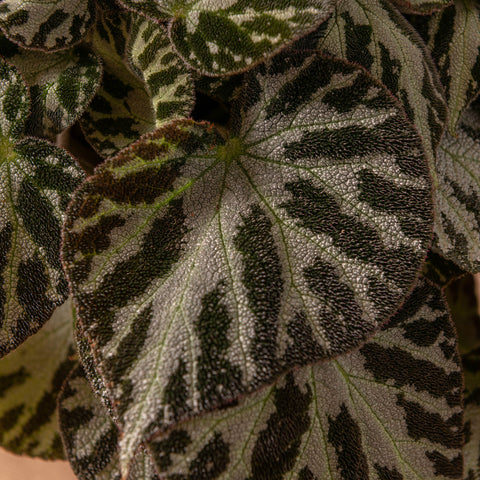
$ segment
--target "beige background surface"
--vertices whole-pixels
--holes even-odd
[[[51,462],[14,455],[0,448],[0,480],[77,480],[77,478],[73,473],[68,463],[63,461],[55,461]]]

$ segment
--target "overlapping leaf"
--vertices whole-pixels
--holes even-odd
[[[456,136],[456,129],[461,115],[467,106],[480,91],[480,8],[477,2],[473,0],[455,0],[453,5],[434,15],[430,20],[428,29],[429,45],[432,55],[438,66],[442,82],[445,87],[449,109],[449,131],[452,136]]]
[[[60,260],[60,230],[71,194],[84,178],[84,174],[66,152],[45,141],[28,138],[17,141],[28,113],[28,96],[26,88],[18,72],[1,60],[0,65],[0,220],[0,356],[4,355],[24,341],[29,335],[35,333],[51,315],[55,308],[67,300],[68,288]]]
[[[438,150],[438,156],[437,167],[439,184],[436,196],[435,248],[441,252],[446,258],[453,261],[466,270],[472,272],[480,272],[480,114],[477,107],[466,110],[463,116],[455,138],[448,133],[443,137]]]
[[[41,330],[16,350],[0,360],[0,446],[19,454],[25,454],[50,459],[63,457],[63,449],[58,430],[58,420],[56,410],[57,398],[61,387],[75,363],[72,313],[72,303],[70,297],[65,303],[56,309],[51,318]]]
[[[163,27],[136,15],[116,10],[106,10],[100,15],[91,45],[103,60],[104,66],[104,77],[102,86],[80,123],[89,141],[101,155],[108,156],[135,141],[142,135],[174,119],[188,115],[193,105],[194,97],[193,83],[187,70],[178,56],[174,54]]]
[[[383,82],[402,103],[410,120],[414,122],[423,140],[424,148],[432,168],[435,164],[435,153],[447,119],[447,109],[443,91],[438,74],[423,41],[398,11],[386,0],[339,0],[319,42],[319,47],[338,57],[361,64],[366,68],[379,80]]]
[[[178,2],[167,0],[123,0],[124,4],[146,14],[162,20],[170,18],[169,35],[176,49],[188,64],[201,72],[214,75],[225,75],[244,70],[265,59],[295,39],[309,32],[329,16],[333,8],[334,0],[277,0],[273,2],[266,2],[259,0],[230,0],[226,2],[206,2],[202,0],[191,0]]]
[[[63,257],[77,305],[82,330],[93,347],[96,364],[118,414],[122,435],[122,468],[126,468],[138,444],[153,430],[167,428],[179,420],[215,408],[270,381],[291,365],[307,363],[341,353],[360,344],[393,313],[410,288],[428,246],[432,221],[431,184],[420,140],[400,108],[387,91],[359,68],[316,55],[306,58],[294,52],[258,69],[246,84],[236,134],[226,142],[210,127],[184,120],[152,134],[106,163],[78,190],[71,205],[65,231]]]
[[[461,403],[462,375],[456,348],[455,333],[439,290],[423,282],[418,285],[405,305],[386,327],[358,350],[325,363],[299,369],[278,380],[275,384],[250,396],[223,410],[214,412],[177,426],[173,431],[151,442],[149,448],[160,472],[168,479],[182,479],[191,480],[200,478],[237,480],[326,479],[336,480],[357,479],[367,480],[460,479],[462,472],[462,407]]]
[[[78,47],[53,53],[47,53],[24,50],[2,38],[0,45],[1,52],[22,74],[25,81],[29,88],[33,111],[28,123],[27,132],[32,135],[52,137],[72,125],[79,117],[90,103],[100,84],[102,69],[97,57],[84,49]]]
[[[27,48],[46,50],[56,50],[68,47],[81,41],[93,23],[95,10],[94,0],[52,0],[48,1],[42,0],[2,0],[0,7],[0,26],[9,39]]]
[[[73,469],[79,480],[120,480],[121,476],[119,467],[118,446],[118,430],[100,401],[93,393],[81,367],[77,367],[71,373],[65,384],[59,399],[59,419],[66,453]],[[126,480],[159,480],[149,456],[141,449],[137,454],[133,466]]]

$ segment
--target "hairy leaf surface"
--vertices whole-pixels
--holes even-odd
[[[473,0],[455,0],[454,4],[443,10],[434,14],[430,20],[428,29],[429,45],[432,55],[438,66],[442,82],[445,87],[449,109],[449,121],[448,125],[451,136],[455,136],[458,124],[462,113],[468,105],[480,91],[480,9],[478,3]]]
[[[146,14],[162,20],[172,18],[169,28],[169,35],[176,49],[187,63],[201,72],[214,75],[224,75],[244,70],[267,58],[296,38],[312,30],[330,15],[334,2],[330,0],[279,0],[266,2],[257,0],[230,0],[222,2],[210,2],[202,0],[192,0],[180,2],[173,2],[169,0],[123,0],[124,4]]]
[[[0,171],[0,356],[4,355],[24,341],[28,336],[36,332],[50,316],[56,307],[62,304],[67,298],[68,288],[60,260],[60,231],[66,208],[73,190],[80,184],[85,175],[66,152],[45,141],[31,138],[19,140],[28,111],[28,92],[18,72],[0,59]]]
[[[21,49],[16,45],[2,39],[2,53],[21,73],[28,87],[32,101],[32,112],[27,125],[27,133],[31,135],[53,137],[73,124],[81,115],[93,98],[100,84],[102,71],[98,58],[93,54],[81,48],[74,48],[52,53],[46,53]]]
[[[435,204],[437,214],[435,224],[435,248],[441,252],[443,256],[456,263],[462,268],[471,272],[480,272],[480,112],[478,106],[467,110],[463,116],[455,138],[447,132],[441,141],[438,151],[437,170],[440,184],[436,193]]]
[[[108,156],[117,152],[137,139],[142,135],[174,119],[187,116],[193,107],[194,95],[193,82],[184,64],[173,51],[165,31],[162,26],[153,23],[137,15],[117,10],[107,10],[101,13],[92,40],[93,48],[103,61],[104,67],[104,76],[101,88],[81,121],[82,127],[88,140],[101,155]]]
[[[65,384],[59,399],[59,422],[66,453],[74,472],[80,480],[121,480],[121,475],[119,467],[118,444],[118,432],[117,428],[100,401],[93,393],[82,368],[78,366],[71,373]],[[137,453],[133,466],[126,480],[160,480],[156,474],[151,459],[145,451],[141,450]]]
[[[420,283],[402,309],[385,328],[355,352],[346,354],[328,362],[298,369],[276,381],[274,385],[259,391],[220,411],[210,413],[179,425],[172,431],[150,443],[149,448],[160,472],[168,479],[278,480],[282,479],[379,480],[442,479],[460,479],[462,472],[462,415],[461,400],[462,378],[454,331],[450,322],[448,312],[438,289],[425,283]]]
[[[16,453],[51,459],[64,457],[62,445],[58,430],[58,421],[56,409],[57,398],[61,387],[75,363],[72,312],[72,303],[70,297],[66,302],[55,310],[52,316],[43,328],[15,351],[0,360],[0,446]]]
[[[95,0],[52,0],[48,1],[42,0],[3,0],[0,6],[0,26],[9,39],[27,48],[45,50],[56,50],[66,48],[81,41],[93,23],[95,11]]]
[[[424,43],[420,37],[397,10],[386,0],[339,0],[332,16],[328,21],[323,36],[319,41],[318,47],[338,57],[358,63],[366,68],[379,80],[401,101],[410,120],[414,122],[422,138],[426,154],[432,168],[435,164],[435,155],[447,118],[447,109],[442,86],[435,67]]]
[[[179,420],[215,408],[265,384],[292,365],[300,365],[336,355],[359,345],[392,315],[411,286],[429,244],[432,219],[430,180],[420,140],[393,97],[360,68],[316,55],[305,59],[295,53],[258,68],[246,85],[235,136],[225,142],[212,128],[185,120],[147,136],[106,163],[75,194],[66,224],[63,257],[78,308],[81,329],[94,347],[94,356],[120,420],[123,469],[138,445],[151,430],[167,428]]]

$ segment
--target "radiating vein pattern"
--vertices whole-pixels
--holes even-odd
[[[330,0],[277,0],[273,2],[266,2],[259,0],[229,0],[225,2],[212,2],[201,0],[192,0],[184,2],[172,2],[168,0],[151,0],[147,2],[135,0],[123,0],[124,4],[146,14],[162,20],[172,18],[169,35],[176,49],[188,64],[201,72],[217,75],[223,75],[244,70],[265,59],[295,39],[312,30],[330,15],[334,2]]]
[[[477,2],[470,0],[455,0],[454,4],[434,14],[429,21],[428,32],[429,40],[428,44],[434,59],[438,67],[441,79],[446,91],[449,109],[449,130],[451,135],[456,136],[456,129],[462,113],[468,105],[477,95],[480,91],[480,10]]]
[[[64,458],[62,444],[58,429],[58,421],[56,409],[58,394],[63,383],[75,363],[71,297],[64,304],[57,308],[45,326],[14,352],[0,360],[0,446],[15,453],[41,457],[47,459]]]
[[[46,50],[55,50],[65,48],[81,41],[93,23],[95,8],[94,0],[54,0],[50,1],[40,0],[3,0],[0,6],[0,26],[9,39],[27,48]]]
[[[182,118],[190,113],[193,106],[194,94],[193,82],[184,64],[173,51],[164,28],[136,14],[117,9],[101,11],[92,38],[93,50],[103,59],[104,73],[101,88],[81,120],[81,125],[87,139],[102,156],[112,155],[136,140],[142,135],[176,118]]]
[[[171,432],[157,438],[148,445],[160,473],[168,480],[193,480],[199,478],[238,480],[324,479],[337,480],[393,480],[460,479],[462,474],[462,411],[461,402],[462,378],[454,331],[439,289],[421,282],[401,310],[386,327],[356,351],[327,362],[301,368],[280,378],[275,384],[257,392],[222,410],[211,413],[179,425]]]
[[[360,64],[369,70],[373,76],[385,84],[394,95],[401,101],[409,118],[416,126],[423,140],[423,145],[432,169],[434,168],[436,151],[446,123],[447,111],[443,90],[439,77],[426,46],[420,37],[390,2],[385,0],[370,1],[366,0],[340,0],[337,4],[333,15],[328,21],[323,35],[318,44],[320,48],[335,56]]]
[[[79,480],[121,480],[121,475],[119,467],[118,446],[118,430],[98,398],[93,394],[82,367],[77,366],[70,374],[64,385],[59,401],[59,423],[67,456],[72,468]],[[148,454],[141,450],[137,454],[130,473],[126,480],[159,480]]]
[[[147,136],[106,163],[77,192],[70,207],[65,229],[63,258],[78,309],[82,332],[94,347],[93,356],[119,418],[123,468],[144,437],[184,419],[222,405],[269,382],[292,365],[301,365],[342,353],[361,344],[393,314],[411,286],[429,243],[432,221],[431,186],[420,140],[401,110],[386,89],[357,67],[318,56],[302,59],[295,55],[282,57],[251,74],[237,108],[243,119],[233,137],[225,142],[211,127],[184,120]]]
[[[455,138],[447,133],[442,140],[438,152],[437,168],[440,181],[435,200],[437,214],[435,224],[435,248],[441,252],[446,258],[453,261],[466,270],[472,272],[480,272],[480,122],[480,113],[477,105],[474,105],[464,113]]]

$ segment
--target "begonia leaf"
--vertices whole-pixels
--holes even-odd
[[[438,479],[447,480],[462,478],[462,378],[460,362],[456,349],[456,339],[446,306],[438,289],[422,282],[391,322],[359,349],[328,362],[300,368],[282,377],[272,385],[238,401],[233,405],[180,424],[172,431],[153,440],[148,447],[163,478],[193,480],[203,478],[223,480],[279,480],[283,479],[376,480]]]
[[[214,409],[268,383],[288,368],[331,357],[360,345],[395,312],[412,285],[428,248],[432,223],[431,181],[420,138],[391,94],[360,67],[318,55],[306,57],[296,52],[277,57],[250,75],[237,106],[237,125],[226,141],[211,126],[182,120],[148,135],[101,166],[77,191],[70,205],[63,240],[63,260],[76,303],[79,325],[93,350],[93,356],[116,412],[121,433],[121,465],[125,472],[139,444],[153,431],[169,428],[180,420]]]
[[[15,453],[50,459],[64,458],[62,443],[59,435],[56,405],[61,386],[76,362],[74,345],[71,297],[62,305],[57,307],[50,319],[38,333],[30,338],[16,350],[0,360],[0,446]]]
[[[312,30],[330,15],[334,2],[330,0],[278,0],[266,2],[261,0],[232,0],[216,2],[200,0],[177,1],[165,0],[122,0],[125,5],[159,20],[172,19],[169,25],[169,35],[175,48],[189,65],[201,72],[214,75],[226,75],[247,69],[264,60],[295,39]]]
[[[146,133],[174,119],[182,118],[188,115],[193,107],[194,97],[193,81],[187,69],[179,57],[174,53],[164,28],[136,14],[123,11],[117,9],[101,11],[92,38],[92,48],[103,59],[104,73],[102,86],[81,121],[81,125],[88,140],[99,153],[105,157],[116,153]]]
[[[93,23],[95,12],[95,0],[90,0],[2,0],[0,7],[0,26],[9,39],[26,48],[45,50],[56,50],[66,48],[81,41]]]

